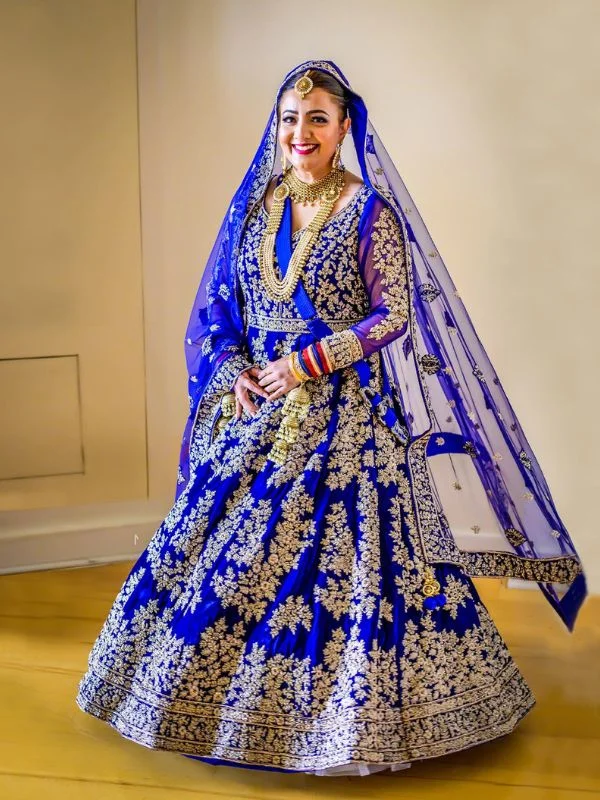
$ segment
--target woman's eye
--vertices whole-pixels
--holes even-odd
[[[325,124],[328,122],[327,118],[320,116],[313,116],[311,119],[312,122],[320,124]],[[296,122],[296,118],[290,115],[282,117],[282,121],[286,124],[293,124]]]

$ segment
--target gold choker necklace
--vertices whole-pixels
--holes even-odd
[[[343,187],[344,181],[344,168],[335,168],[322,178],[311,183],[306,183],[298,178],[291,167],[284,173],[283,183],[288,186],[290,195],[294,202],[306,204],[312,204],[326,198],[331,194],[337,190],[338,186]]]
[[[291,298],[322,227],[329,216],[342,191],[345,180],[345,167],[334,168],[323,178],[311,184],[304,183],[297,178],[290,167],[284,174],[282,182],[275,188],[270,212],[258,253],[260,275],[268,295],[274,301],[287,301]],[[283,215],[285,199],[289,195],[294,202],[313,203],[318,200],[321,205],[315,216],[303,231],[299,241],[292,253],[287,271],[283,279],[277,275],[274,264],[275,242]]]

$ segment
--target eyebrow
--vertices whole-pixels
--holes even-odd
[[[319,109],[313,109],[307,112],[307,113],[311,114],[318,113],[322,113],[328,115],[330,115],[325,110]],[[291,109],[289,109],[282,112],[283,113],[291,113],[295,114],[299,112],[296,111]]]

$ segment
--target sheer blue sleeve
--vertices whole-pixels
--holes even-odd
[[[366,203],[359,225],[359,268],[369,299],[370,309],[368,315],[348,329],[332,333],[321,340],[334,362],[333,369],[340,369],[376,352],[405,333],[408,323],[408,291],[406,267],[405,244],[401,228],[392,210],[374,193]]]

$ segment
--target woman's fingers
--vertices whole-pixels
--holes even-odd
[[[248,390],[252,391],[260,396],[265,397],[263,398],[268,399],[269,395],[268,391],[254,381],[247,377],[244,377],[242,385]]]
[[[239,419],[242,415],[244,410],[253,415],[259,411],[258,406],[254,403],[250,397],[249,393],[250,389],[268,400],[268,395],[266,391],[256,385],[251,379],[247,377],[248,371],[243,371],[238,377],[233,388],[236,400],[236,418]]]
[[[265,370],[254,366],[240,375],[235,387],[236,401],[236,416],[239,420],[244,410],[253,416],[258,412],[259,408],[250,398],[249,391],[271,401],[276,400],[298,385],[298,381],[293,377],[287,368],[287,361],[281,359],[277,362],[269,363]]]
[[[270,401],[276,400],[283,396],[300,384],[292,375],[288,378],[284,378],[273,385],[269,397]]]
[[[284,378],[286,374],[289,374],[289,367],[286,357],[273,362],[269,362],[265,368],[258,371],[257,377],[260,384],[263,385],[274,379],[280,379]]]
[[[252,401],[246,391],[242,390],[239,396],[239,401],[244,409],[249,413],[253,415],[258,412],[258,406],[254,403]]]
[[[268,371],[258,380],[259,386],[268,386],[280,377],[276,372],[272,371]]]
[[[248,390],[246,387],[247,381],[244,377],[240,377],[236,383],[234,388],[234,392],[236,399],[236,416],[240,406],[253,416],[258,411],[258,407],[251,399],[249,395]]]

